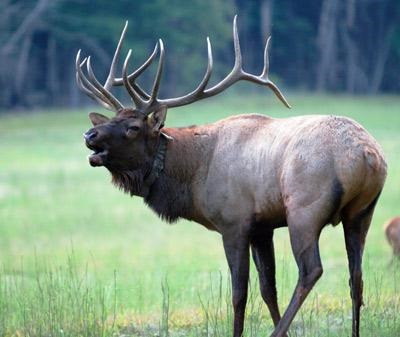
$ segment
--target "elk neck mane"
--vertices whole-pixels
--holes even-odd
[[[153,162],[147,163],[140,168],[135,170],[116,170],[109,167],[112,177],[112,183],[119,189],[132,196],[138,196],[142,197],[147,205],[160,217],[170,223],[176,222],[180,218],[192,219],[193,208],[192,187],[192,178],[197,166],[194,149],[196,148],[192,130],[193,126],[188,128],[180,128],[168,129],[168,133],[173,135],[174,141],[168,141],[165,157],[163,169],[151,183],[150,186],[146,186],[146,179],[151,173],[153,166]]]

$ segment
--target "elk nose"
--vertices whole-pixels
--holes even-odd
[[[90,130],[85,133],[84,134],[84,139],[87,141],[93,140],[98,134],[98,132],[94,129],[92,129]]]

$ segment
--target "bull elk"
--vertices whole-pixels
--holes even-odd
[[[116,77],[116,65],[127,28],[126,23],[120,38],[104,86],[98,81],[92,69],[90,56],[82,60],[79,51],[76,60],[77,83],[82,91],[106,108],[117,113],[112,118],[93,112],[88,115],[94,127],[84,134],[86,146],[94,152],[88,157],[91,166],[104,166],[110,171],[113,183],[126,193],[140,197],[165,221],[174,222],[181,218],[191,220],[221,234],[224,248],[231,274],[234,317],[233,336],[242,336],[248,287],[250,250],[259,275],[261,295],[269,309],[275,328],[271,336],[284,336],[301,305],[322,273],[318,242],[321,231],[325,225],[343,223],[346,248],[348,257],[353,314],[352,335],[359,337],[360,307],[362,303],[362,271],[361,264],[365,240],[375,206],[385,181],[386,165],[382,151],[377,143],[362,126],[349,118],[317,115],[278,119],[256,114],[233,116],[208,125],[183,128],[165,128],[164,124],[168,108],[186,105],[218,94],[240,80],[249,81],[270,88],[286,107],[290,106],[276,85],[269,79],[268,40],[264,52],[264,67],[260,76],[244,72],[235,16],[233,24],[233,34],[235,61],[232,71],[218,84],[207,88],[213,67],[212,48],[207,37],[208,65],[204,76],[195,90],[181,97],[162,99],[158,98],[165,53],[162,40],[159,40],[153,52],[143,64],[128,75],[128,66],[131,55],[130,49],[122,66],[122,77]],[[288,226],[291,245],[299,272],[297,285],[286,311],[281,317],[277,302],[273,237],[274,229]],[[147,92],[136,81],[159,53],[159,62],[151,92]],[[125,107],[109,90],[114,86],[125,86],[135,107]]]

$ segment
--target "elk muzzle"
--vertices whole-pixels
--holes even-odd
[[[97,130],[93,129],[88,130],[85,134],[84,132],[84,138],[86,142],[90,142],[90,141],[95,139],[96,138],[98,134]]]
[[[99,132],[95,129],[94,128],[89,130],[83,135],[87,147],[91,150],[93,150],[92,154],[88,156],[88,158],[90,165],[94,167],[98,166],[102,166],[106,163],[105,162],[108,152],[103,146],[99,145]]]

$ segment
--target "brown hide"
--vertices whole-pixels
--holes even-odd
[[[389,220],[384,226],[386,237],[389,243],[393,250],[393,254],[396,256],[400,257],[400,215]]]
[[[194,221],[221,234],[232,278],[234,317],[234,337],[242,335],[249,273],[249,252],[250,248],[259,274],[261,294],[269,309],[275,325],[274,337],[285,337],[290,324],[305,298],[322,273],[318,242],[320,232],[325,225],[343,223],[349,266],[351,291],[353,303],[353,337],[359,337],[359,319],[362,300],[362,280],[361,263],[365,240],[375,206],[386,177],[386,163],[379,145],[359,124],[349,118],[317,115],[277,119],[255,114],[235,116],[204,126],[154,129],[157,119],[127,108],[112,119],[96,114],[90,116],[95,127],[85,134],[86,144],[95,152],[88,158],[93,166],[104,166],[111,172],[114,184],[129,194],[143,197],[146,203],[161,217],[170,222],[183,218]],[[299,280],[288,307],[281,318],[277,302],[273,240],[273,229],[288,225],[292,249],[299,268]],[[162,163],[162,170],[153,169]]]
[[[223,234],[233,228],[238,232],[238,227],[248,227],[255,223],[262,223],[266,226],[275,227],[287,222],[287,215],[295,213],[296,217],[308,218],[311,226],[322,226],[328,223],[338,224],[342,216],[352,217],[367,207],[379,193],[382,188],[386,173],[386,165],[381,151],[375,140],[357,123],[347,118],[328,116],[307,116],[284,119],[275,119],[259,115],[244,115],[230,118],[205,126],[178,129],[168,128],[163,131],[175,139],[168,143],[164,172],[152,188],[146,201],[161,214],[172,220],[181,217],[196,221]],[[173,215],[169,215],[168,210],[176,208]]]
[[[247,81],[269,88],[285,106],[290,107],[280,90],[269,78],[268,39],[264,51],[264,65],[262,73],[257,76],[243,70],[236,16],[233,23],[233,37],[235,61],[232,71],[213,87],[207,87],[212,71],[212,57],[211,42],[207,39],[208,60],[206,72],[196,89],[181,97],[162,99],[158,97],[165,53],[162,40],[158,42],[153,52],[141,66],[128,75],[129,51],[123,64],[122,78],[116,78],[116,65],[127,29],[126,23],[114,55],[106,81],[103,86],[95,77],[89,56],[81,61],[79,50],[76,60],[77,82],[82,91],[108,109],[117,112],[112,119],[94,112],[89,115],[94,127],[84,134],[86,145],[95,152],[88,157],[91,166],[105,166],[112,174],[113,183],[128,194],[140,196],[161,217],[170,222],[183,218],[192,220],[221,234],[232,280],[232,302],[234,311],[233,336],[240,337],[243,331],[249,276],[250,250],[259,275],[261,295],[268,307],[275,327],[272,337],[285,337],[291,323],[306,297],[323,272],[318,243],[321,230],[326,225],[342,222],[349,265],[352,306],[352,337],[359,337],[360,311],[363,287],[361,263],[366,237],[375,207],[386,177],[386,163],[379,145],[360,125],[348,118],[331,116],[306,116],[281,119],[275,119],[260,115],[244,115],[228,118],[206,126],[183,128],[163,128],[168,108],[186,105],[218,94],[238,81]],[[291,245],[300,275],[291,300],[282,317],[278,307],[275,277],[275,264],[273,238],[274,228],[288,226]],[[159,49],[159,62],[151,93],[147,93],[135,80],[153,61]],[[134,108],[125,108],[110,91],[113,86],[125,86],[134,104]],[[82,72],[86,64],[87,76]]]

